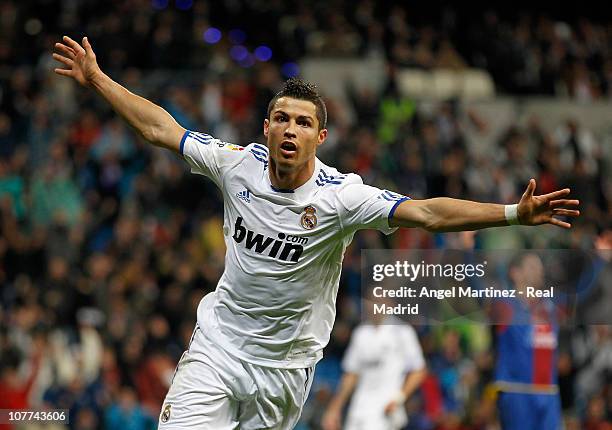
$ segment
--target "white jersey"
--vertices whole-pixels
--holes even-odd
[[[346,421],[352,421],[384,419],[384,408],[400,391],[407,373],[423,369],[425,364],[421,348],[414,329],[410,326],[397,321],[393,324],[377,325],[360,325],[354,331],[342,362],[343,371],[358,374],[358,382],[352,397]]]
[[[393,231],[388,222],[398,204],[408,198],[398,194],[365,185],[357,174],[342,174],[316,159],[314,175],[304,184],[295,190],[275,190],[269,179],[267,146],[255,143],[243,147],[226,143],[205,134],[187,131],[181,142],[181,152],[194,173],[206,175],[215,182],[222,192],[224,201],[224,222],[223,231],[226,245],[225,268],[214,293],[205,297],[198,307],[198,322],[208,336],[230,353],[248,362],[278,368],[303,368],[312,366],[322,358],[322,350],[328,342],[335,317],[335,304],[344,252],[357,229],[376,228],[388,234]]]

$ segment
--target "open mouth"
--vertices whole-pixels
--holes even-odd
[[[280,146],[281,152],[285,155],[293,155],[297,150],[297,146],[294,142],[288,141],[283,141]]]

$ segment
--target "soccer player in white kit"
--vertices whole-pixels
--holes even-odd
[[[385,430],[401,430],[408,422],[404,403],[420,385],[426,376],[425,362],[417,336],[412,327],[393,317],[374,315],[371,323],[359,325],[353,332],[349,344],[342,361],[343,374],[337,392],[330,403],[323,419],[323,430],[366,430],[370,429]],[[351,398],[344,427],[340,427],[343,407]]]
[[[335,316],[335,302],[344,251],[358,229],[374,227],[388,234],[398,227],[419,227],[432,231],[469,230],[520,223],[530,225],[549,223],[565,227],[571,226],[552,215],[578,216],[578,211],[563,206],[577,206],[577,200],[558,199],[570,193],[568,189],[534,197],[535,181],[531,181],[519,204],[506,206],[443,198],[424,200],[410,200],[398,194],[364,185],[358,175],[341,173],[316,159],[316,149],[327,137],[325,104],[312,86],[299,80],[291,81],[271,102],[263,127],[267,145],[253,143],[243,148],[182,127],[162,108],[130,92],[102,72],[87,37],[80,44],[65,35],[62,43],[56,43],[54,57],[66,67],[54,69],[57,74],[69,77],[100,94],[124,120],[149,142],[180,154],[196,173],[206,175],[218,185],[224,197],[224,234],[227,247],[225,269],[215,292],[204,297],[199,305],[197,323],[188,349],[180,360],[160,415],[159,429],[292,429],[297,422],[309,391],[315,364],[322,358],[322,351],[329,339]]]

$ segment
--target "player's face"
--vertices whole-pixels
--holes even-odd
[[[299,170],[314,162],[317,147],[322,144],[328,134],[326,129],[319,130],[319,124],[316,114],[316,105],[310,101],[296,99],[288,97],[280,97],[270,113],[270,118],[264,121],[264,135],[267,139],[268,149],[273,163],[278,169],[289,172]]]
[[[511,275],[517,287],[521,289],[528,286],[537,288],[541,288],[544,286],[545,276],[545,272],[543,264],[539,256],[533,254],[525,256],[520,266],[515,269],[513,275]]]
[[[525,280],[529,285],[537,288],[541,288],[544,286],[545,272],[544,267],[540,258],[536,255],[529,255],[525,257],[522,266]]]

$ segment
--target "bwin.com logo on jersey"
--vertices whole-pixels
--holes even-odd
[[[244,189],[246,190],[236,193],[236,196],[237,198],[242,200],[247,203],[250,203],[250,192],[248,189]]]
[[[241,244],[247,249],[253,251],[258,254],[262,254],[280,260],[293,263],[297,263],[304,250],[304,245],[307,245],[309,239],[300,235],[293,235],[281,232],[277,234],[277,238],[265,236],[261,233],[257,233],[247,228],[242,217],[238,217],[235,223],[234,229],[234,233],[232,237],[237,244]]]

